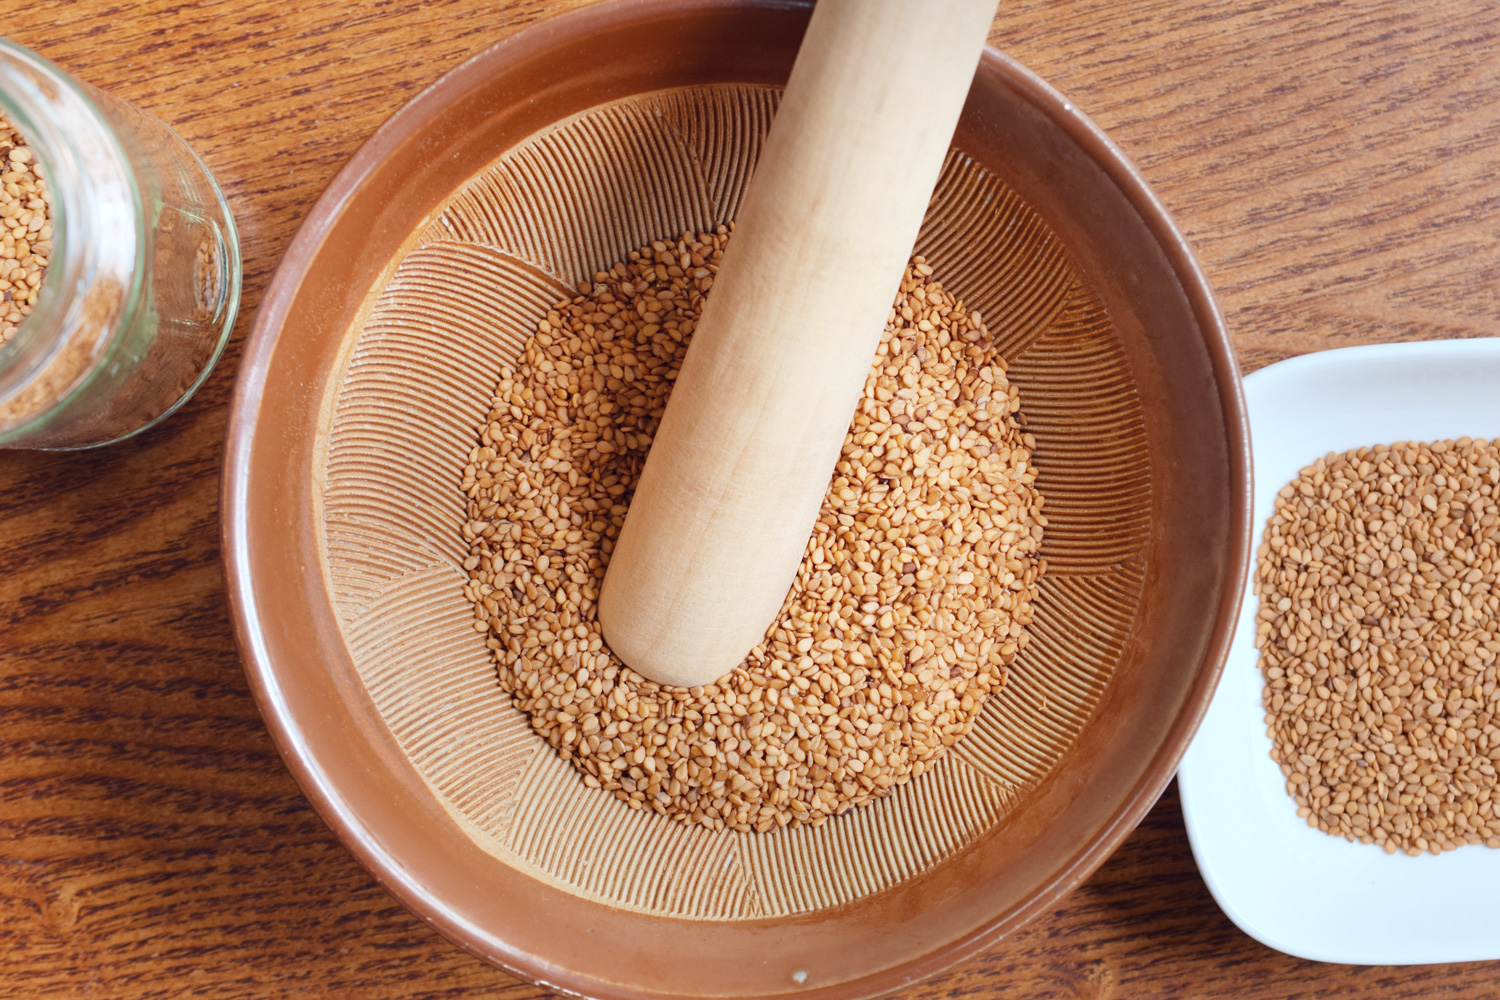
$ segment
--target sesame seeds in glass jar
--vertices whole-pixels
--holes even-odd
[[[35,153],[4,114],[0,112],[0,347],[9,341],[37,302],[52,248],[53,232],[50,195]]]

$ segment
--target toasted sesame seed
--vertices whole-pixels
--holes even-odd
[[[1500,765],[1500,626],[1500,443],[1466,439],[1369,447],[1324,456],[1279,491],[1258,552],[1256,628],[1271,756],[1280,766],[1299,815],[1317,829],[1394,853],[1439,853],[1468,844],[1500,845],[1500,817],[1496,816],[1496,767]]]
[[[662,687],[633,672],[608,651],[597,623],[597,599],[609,556],[730,231],[722,225],[714,232],[653,242],[609,269],[546,313],[515,366],[504,369],[462,475],[468,546],[466,594],[514,704],[593,788],[685,823],[750,832],[817,823],[873,801],[930,767],[971,728],[987,697],[1005,685],[1007,665],[1024,645],[1044,562],[1038,557],[1045,520],[1015,392],[981,322],[939,283],[920,256],[908,267],[801,567],[779,616],[743,664],[716,683],[692,689]]]
[[[35,307],[52,250],[51,197],[34,154],[9,121],[0,115],[0,347],[14,336],[21,322]]]

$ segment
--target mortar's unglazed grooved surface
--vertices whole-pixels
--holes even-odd
[[[723,86],[644,95],[564,121],[508,151],[449,198],[369,304],[333,407],[325,466],[323,541],[345,640],[373,702],[413,765],[476,844],[542,880],[615,906],[662,915],[725,920],[771,917],[835,905],[887,888],[955,854],[999,821],[1048,773],[1089,719],[1135,626],[1150,528],[1150,473],[1142,413],[1125,357],[1106,313],[1044,221],[1002,183],[959,152],[950,153],[917,245],[946,285],[983,315],[1019,384],[1049,521],[1042,554],[1048,561],[1029,645],[1015,662],[1009,686],[988,702],[972,733],[935,767],[874,804],[822,825],[753,835],[688,828],[591,790],[533,731],[502,689],[466,597],[459,478],[502,368],[516,363],[525,339],[555,300],[643,243],[732,220],[779,98],[774,88]]]
[[[1114,336],[1108,315],[1075,278],[1063,309],[1056,314],[1045,334],[1011,357],[1010,376],[1021,388],[1026,427],[1038,439],[1034,460],[1048,520],[1044,550],[1049,574],[1108,574],[1140,554],[1149,529],[1151,480],[1146,432],[1140,405],[1123,350]]]

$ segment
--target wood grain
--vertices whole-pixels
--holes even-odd
[[[0,454],[0,997],[223,998],[357,997],[372,1000],[543,996],[448,945],[388,898],[330,836],[286,774],[249,698],[228,630],[218,561],[215,494],[227,400],[249,317],[296,226],[335,171],[377,124],[436,76],[508,31],[574,3],[477,0],[353,2],[33,0],[4,31],[79,75],[162,116],[186,136],[220,177],[241,227],[246,263],[244,313],[229,353],[205,389],[183,412],[143,438],[94,455]],[[1366,342],[1488,335],[1500,308],[1500,64],[1500,5],[1472,0],[1244,0],[1014,0],[1004,5],[991,38],[1065,91],[1134,157],[1193,240],[1218,290],[1246,369],[1310,350]],[[969,996],[1082,997],[1491,997],[1500,963],[1410,968],[1352,968],[1301,962],[1265,949],[1235,930],[1210,899],[1193,865],[1172,791],[1097,876],[1055,910],[974,961],[902,994],[907,999]]]

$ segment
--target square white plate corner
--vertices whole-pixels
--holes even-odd
[[[1387,855],[1380,846],[1353,843],[1320,832],[1298,817],[1279,768],[1269,755],[1254,634],[1257,606],[1251,579],[1220,685],[1177,774],[1182,806],[1195,861],[1218,904],[1243,931],[1272,948],[1306,959],[1364,965],[1416,964],[1500,959],[1500,851],[1475,844],[1436,856]],[[1255,546],[1259,545],[1276,493],[1304,467],[1325,454],[1384,442],[1500,437],[1500,338],[1361,346],[1297,357],[1262,369],[1244,379],[1253,449]]]

